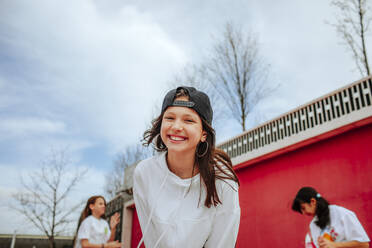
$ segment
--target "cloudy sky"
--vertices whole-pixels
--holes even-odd
[[[325,25],[325,21],[334,21],[334,11],[329,5],[329,1],[320,0],[306,1],[232,0],[180,1],[118,0],[102,1],[87,0],[81,1],[1,0],[0,8],[0,233],[22,233],[33,232],[31,226],[24,226],[19,218],[7,206],[10,195],[20,189],[19,175],[28,173],[40,167],[40,162],[50,151],[51,147],[58,149],[67,147],[76,167],[89,169],[88,176],[74,192],[77,199],[103,193],[104,175],[111,167],[116,154],[126,146],[138,143],[143,132],[150,123],[154,109],[168,89],[167,84],[174,74],[188,64],[203,61],[213,44],[212,36],[220,33],[224,24],[228,21],[241,25],[244,30],[251,30],[258,36],[262,56],[271,67],[271,80],[281,85],[276,92],[258,106],[256,113],[267,120],[320,96],[359,79],[359,72],[355,70],[354,63],[332,27]],[[239,126],[234,121],[217,129],[217,142],[239,134]]]

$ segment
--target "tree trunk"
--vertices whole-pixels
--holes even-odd
[[[55,246],[54,237],[49,237],[49,248],[55,248]]]
[[[362,49],[364,64],[367,74],[366,76],[370,75],[370,71],[368,61],[367,53],[365,43],[365,37],[364,35],[365,33],[363,19],[363,12],[361,4],[361,0],[358,1],[359,9],[359,15],[360,21],[361,31]]]

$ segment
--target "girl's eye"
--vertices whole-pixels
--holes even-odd
[[[164,117],[164,119],[169,120],[173,120],[174,118],[169,116],[165,116],[167,117]]]
[[[187,119],[184,121],[189,122],[195,122],[191,119]]]

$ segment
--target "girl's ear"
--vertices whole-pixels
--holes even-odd
[[[94,207],[94,204],[89,204],[89,209],[92,211]]]
[[[310,203],[312,205],[316,205],[316,201],[317,202],[315,198],[311,198]]]
[[[201,142],[205,142],[207,138],[207,132],[205,131],[202,132]]]

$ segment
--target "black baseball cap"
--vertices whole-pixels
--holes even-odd
[[[213,112],[208,95],[203,92],[198,90],[193,87],[180,86],[168,92],[165,97],[163,101],[162,108],[162,113],[170,106],[175,106],[188,107],[193,109],[204,119],[211,125],[213,117]],[[189,101],[174,101],[177,93],[182,89],[185,91],[189,97]]]

